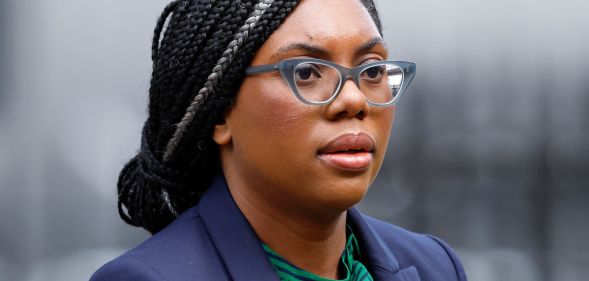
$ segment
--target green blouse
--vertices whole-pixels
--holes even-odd
[[[348,226],[348,237],[346,245],[341,257],[341,265],[344,270],[345,278],[339,280],[350,281],[373,281],[373,280],[365,266],[357,259],[360,254],[360,251],[358,243],[350,228]],[[324,278],[297,267],[286,260],[264,243],[261,244],[275,270],[282,281],[336,281],[336,280]]]

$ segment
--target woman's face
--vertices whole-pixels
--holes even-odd
[[[244,81],[238,93],[236,103],[227,114],[225,124],[218,125],[215,129],[214,138],[220,146],[224,172],[232,189],[237,188],[240,194],[264,201],[260,204],[273,204],[302,212],[307,211],[311,213],[342,212],[356,203],[362,198],[378,172],[386,149],[394,113],[394,107],[379,108],[369,106],[363,94],[351,79],[346,81],[339,95],[331,104],[323,106],[308,105],[297,99],[278,71],[249,76]],[[289,58],[318,58],[349,67],[387,59],[387,51],[375,24],[362,3],[357,0],[303,0],[256,53],[252,65],[274,64]]]

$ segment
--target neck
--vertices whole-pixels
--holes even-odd
[[[300,210],[290,210],[282,204],[278,204],[249,193],[247,189],[238,187],[227,179],[230,191],[237,205],[261,240],[288,261],[300,268],[323,277],[338,280],[339,264],[346,241],[346,211],[327,217],[308,214]]]

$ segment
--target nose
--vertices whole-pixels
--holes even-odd
[[[352,79],[346,79],[343,84],[339,94],[333,102],[326,106],[326,117],[330,120],[335,120],[347,118],[357,118],[362,120],[369,114],[370,107],[364,95]]]

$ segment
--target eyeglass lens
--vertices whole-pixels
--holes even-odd
[[[341,74],[337,69],[329,65],[314,62],[312,63],[302,63],[296,66],[294,70],[294,79],[299,95],[304,99],[310,102],[325,102],[335,95],[341,83]],[[384,63],[374,65],[365,69],[360,73],[358,78],[359,88],[364,94],[369,101],[379,104],[385,104],[391,102],[398,93],[403,79],[403,72],[401,68],[391,63],[382,62]]]

